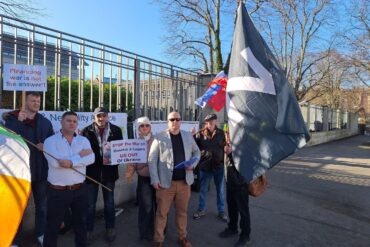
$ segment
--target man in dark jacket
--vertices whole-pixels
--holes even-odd
[[[35,225],[34,232],[36,240],[39,245],[42,245],[46,222],[47,202],[47,186],[48,164],[42,151],[44,140],[54,134],[51,122],[40,114],[38,112],[40,108],[41,98],[39,92],[28,92],[26,95],[26,105],[25,110],[15,110],[4,115],[5,126],[38,146],[40,150],[28,144],[30,152],[31,183],[35,207]],[[13,243],[14,245],[18,245],[20,240],[19,231]]]
[[[104,214],[106,230],[106,240],[110,242],[114,241],[116,235],[114,227],[115,227],[115,215],[114,192],[115,182],[118,178],[118,165],[111,165],[110,154],[110,142],[116,140],[122,140],[123,138],[121,129],[117,126],[109,122],[108,110],[103,107],[99,107],[94,110],[94,115],[95,119],[93,123],[83,129],[81,134],[89,139],[90,143],[95,155],[95,162],[91,165],[87,167],[86,174],[111,189],[111,191],[102,188],[104,203]],[[87,224],[87,237],[88,243],[91,242],[92,233],[94,226],[94,222],[97,198],[99,187],[98,185],[87,180],[88,195]]]
[[[207,194],[209,186],[209,182],[213,176],[217,194],[217,198],[218,218],[226,222],[227,218],[224,207],[224,165],[223,167],[224,159],[224,149],[226,144],[224,132],[217,127],[217,114],[210,114],[205,117],[205,128],[201,129],[195,136],[196,143],[201,151],[201,159],[199,163],[199,167],[200,171],[199,174],[200,188],[198,210],[194,213],[193,218],[198,219],[206,215],[206,206]]]
[[[249,199],[248,184],[240,174],[235,167],[231,152],[232,151],[230,146],[225,147],[225,151],[228,155],[225,163],[226,181],[226,193],[228,210],[230,219],[228,223],[228,227],[218,235],[222,238],[228,238],[236,236],[238,233],[238,222],[241,231],[240,232],[238,241],[235,243],[234,247],[242,247],[247,246],[250,242],[251,225],[249,207]]]

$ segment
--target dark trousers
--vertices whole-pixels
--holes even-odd
[[[105,221],[106,229],[115,228],[115,213],[114,192],[115,182],[102,182],[102,184],[111,189],[111,192],[102,187],[102,189],[104,204],[104,217]],[[86,184],[88,192],[87,191],[88,197],[87,217],[86,221],[87,231],[91,232],[94,228],[94,224],[96,208],[97,196],[98,198],[99,185],[90,183]]]
[[[82,187],[76,190],[59,190],[48,188],[47,221],[43,247],[57,247],[57,243],[58,233],[66,212],[70,207],[72,216],[72,224],[74,229],[75,235],[75,246],[80,247],[86,247],[86,219],[87,197],[87,193],[85,185],[82,185]]]
[[[44,235],[46,222],[47,208],[47,182],[48,181],[45,180],[41,181],[32,181],[31,185],[33,196],[35,207],[35,223],[34,232],[35,240],[39,237],[43,235]],[[22,227],[23,223],[21,221],[19,228],[15,237],[13,243],[18,245],[21,243],[22,233]]]
[[[141,239],[146,239],[150,240],[153,238],[154,228],[154,223],[156,207],[155,191],[153,187],[150,182],[150,177],[138,176],[138,183],[137,187],[138,191],[138,203],[139,207],[138,218],[138,222],[139,234]]]
[[[249,196],[248,191],[246,185],[238,186],[231,186],[227,184],[226,186],[227,200],[229,219],[228,227],[233,230],[238,230],[238,220],[240,214],[240,220],[239,224],[241,231],[240,236],[245,237],[249,237],[251,229],[250,223],[249,202]]]

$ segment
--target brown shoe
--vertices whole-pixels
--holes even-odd
[[[152,246],[157,247],[163,247],[163,242],[154,242],[154,245]]]
[[[182,239],[178,239],[178,243],[183,247],[192,247],[192,245],[189,240],[186,239],[188,238],[184,238]]]

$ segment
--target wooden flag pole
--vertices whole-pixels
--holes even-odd
[[[24,111],[26,110],[26,91],[22,91],[22,105],[21,110]]]
[[[36,145],[27,139],[21,136],[12,130],[9,129],[4,126],[2,126],[2,127],[10,132],[11,132],[22,138],[24,141],[28,143],[32,146],[39,150],[48,155],[56,160],[59,160],[56,157],[49,153],[43,150],[42,150]],[[70,169],[71,169],[81,175],[85,177],[95,183],[102,186],[104,188],[111,192],[112,192],[112,190],[96,180],[92,178],[72,167],[68,169]],[[65,168],[67,169],[69,168]]]

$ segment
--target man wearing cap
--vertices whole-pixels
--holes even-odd
[[[137,199],[139,208],[138,213],[138,224],[140,239],[143,240],[153,241],[154,225],[154,221],[156,205],[155,200],[155,190],[152,186],[151,187],[149,169],[147,161],[146,163],[127,164],[126,178],[128,182],[132,181],[134,172],[138,173],[137,190]],[[147,151],[149,151],[153,142],[154,138],[151,132],[151,123],[148,117],[141,117],[136,120],[136,122],[138,129],[138,138],[146,140],[147,144]]]
[[[168,129],[158,134],[155,138],[151,147],[148,160],[151,182],[156,191],[157,210],[155,220],[154,244],[159,247],[163,246],[164,236],[164,230],[166,226],[168,213],[172,203],[174,201],[176,213],[176,222],[177,232],[179,237],[178,242],[183,247],[192,247],[191,243],[187,238],[187,212],[190,195],[190,185],[194,182],[193,169],[197,165],[197,161],[186,167],[176,168],[177,165],[184,161],[188,161],[192,158],[200,159],[200,152],[190,132],[180,130],[181,120],[181,115],[177,112],[172,112],[167,116],[168,124]]]
[[[116,235],[115,230],[115,213],[114,194],[115,182],[118,178],[118,165],[111,165],[110,154],[110,142],[116,140],[122,140],[123,138],[121,129],[117,126],[109,122],[108,110],[103,107],[97,107],[94,111],[94,122],[82,130],[81,134],[88,138],[95,155],[95,162],[87,168],[86,174],[112,190],[111,192],[103,188],[102,189],[104,204],[104,215],[106,231],[105,237],[107,241],[111,242],[114,241]],[[91,243],[92,234],[94,227],[94,222],[97,198],[99,187],[100,186],[87,180],[88,200],[87,217],[86,221],[87,227],[87,237],[88,243]]]
[[[224,200],[224,150],[226,143],[224,132],[217,127],[217,114],[210,114],[205,117],[205,127],[195,134],[195,140],[201,152],[201,159],[198,167],[200,171],[199,174],[200,190],[199,197],[198,210],[193,215],[193,219],[199,219],[206,215],[206,210],[207,194],[210,180],[213,178],[217,194],[217,198],[218,218],[223,221],[227,222],[227,216],[225,215]]]

